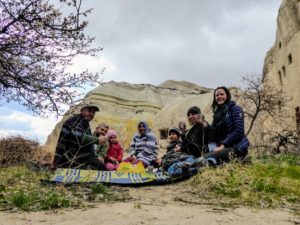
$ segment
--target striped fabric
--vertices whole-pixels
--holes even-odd
[[[141,173],[128,173],[112,171],[99,171],[93,170],[71,169],[65,169],[61,168],[56,170],[55,174],[51,177],[50,181],[57,183],[91,183],[89,182],[96,183],[107,183],[124,184],[128,184],[145,183],[153,181],[157,178],[155,174]]]
[[[152,164],[153,161],[157,159],[158,151],[157,140],[154,134],[150,131],[149,131],[144,135],[139,134],[141,133],[136,133],[131,143],[129,148],[130,156],[136,156],[138,160],[141,160],[148,165]]]
[[[200,171],[200,168],[192,168],[188,174],[183,174],[179,176],[172,177],[161,172],[151,173],[131,173],[111,171],[84,170],[80,169],[76,169],[59,168],[55,172],[50,178],[50,180],[44,180],[44,182],[57,183],[55,184],[63,183],[67,184],[86,183],[104,183],[124,185],[129,185],[152,184],[163,184],[182,180],[190,177],[196,174]]]

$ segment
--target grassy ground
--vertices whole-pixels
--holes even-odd
[[[237,205],[242,205],[258,207],[294,207],[298,208],[300,204],[300,156],[290,155],[283,155],[279,156],[270,156],[257,159],[253,159],[251,163],[246,164],[236,163],[230,163],[217,168],[204,168],[201,173],[193,177],[188,183],[191,199],[207,203],[233,207]],[[114,186],[108,187],[100,184],[88,185],[76,185],[67,187],[62,185],[41,185],[40,179],[48,179],[51,174],[47,172],[36,172],[30,171],[24,167],[20,166],[18,167],[10,167],[0,168],[0,210],[25,211],[34,211],[70,207],[74,208],[91,206],[96,203],[103,202],[111,202],[127,200],[131,198],[124,188]]]
[[[79,185],[66,187],[62,185],[42,185],[40,181],[42,179],[48,179],[51,173],[43,172],[39,172],[39,173],[31,171],[24,167],[9,167],[7,168],[0,168],[0,210],[6,210],[19,211],[17,210],[32,211],[50,209],[73,207],[85,207],[92,206],[92,203],[105,202],[122,201],[128,197],[118,191],[116,187],[109,188],[100,184],[88,185]]]
[[[246,164],[236,163],[230,163],[218,168],[207,168],[203,170],[203,172],[192,178],[189,184],[193,191],[194,195],[200,198],[205,199],[209,202],[228,205],[244,205],[264,207],[280,207],[296,205],[296,206],[300,204],[300,156],[290,155],[281,155],[279,156],[273,156],[263,157],[259,159],[253,159],[251,163]]]

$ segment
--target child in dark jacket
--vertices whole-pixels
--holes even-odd
[[[180,140],[180,130],[177,128],[171,128],[168,133],[169,137],[168,136],[169,141],[169,145],[167,147],[167,153],[173,151],[174,151],[180,147],[181,147],[182,142]]]
[[[167,151],[165,155],[162,158],[160,163],[162,167],[165,171],[174,163],[178,161],[179,161],[180,157],[183,154],[181,153],[180,152],[180,148],[182,143],[180,140],[180,130],[177,128],[171,128],[169,131],[169,144],[167,147]]]
[[[109,171],[115,170],[118,168],[119,164],[122,160],[123,156],[123,150],[119,143],[118,142],[117,137],[117,133],[113,130],[109,130],[107,134],[108,135],[108,139],[109,145],[108,150],[106,155],[105,160],[106,169]]]

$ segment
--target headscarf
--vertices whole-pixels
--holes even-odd
[[[112,137],[117,137],[117,135],[116,131],[112,130],[109,130],[107,133],[108,139],[110,139]]]
[[[150,130],[148,125],[147,122],[143,121],[141,121],[138,123],[138,127],[141,123],[142,124],[144,125],[145,133],[145,134],[149,132]]]

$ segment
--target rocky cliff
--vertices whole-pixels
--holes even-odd
[[[276,40],[272,48],[267,53],[265,59],[263,73],[263,81],[266,83],[271,82],[275,89],[284,91],[289,99],[292,99],[288,104],[288,112],[286,116],[286,123],[290,125],[291,130],[296,127],[295,108],[300,105],[300,93],[299,89],[300,85],[300,12],[300,0],[283,0],[278,13],[277,22]],[[262,126],[266,129],[275,125],[267,119]]]

